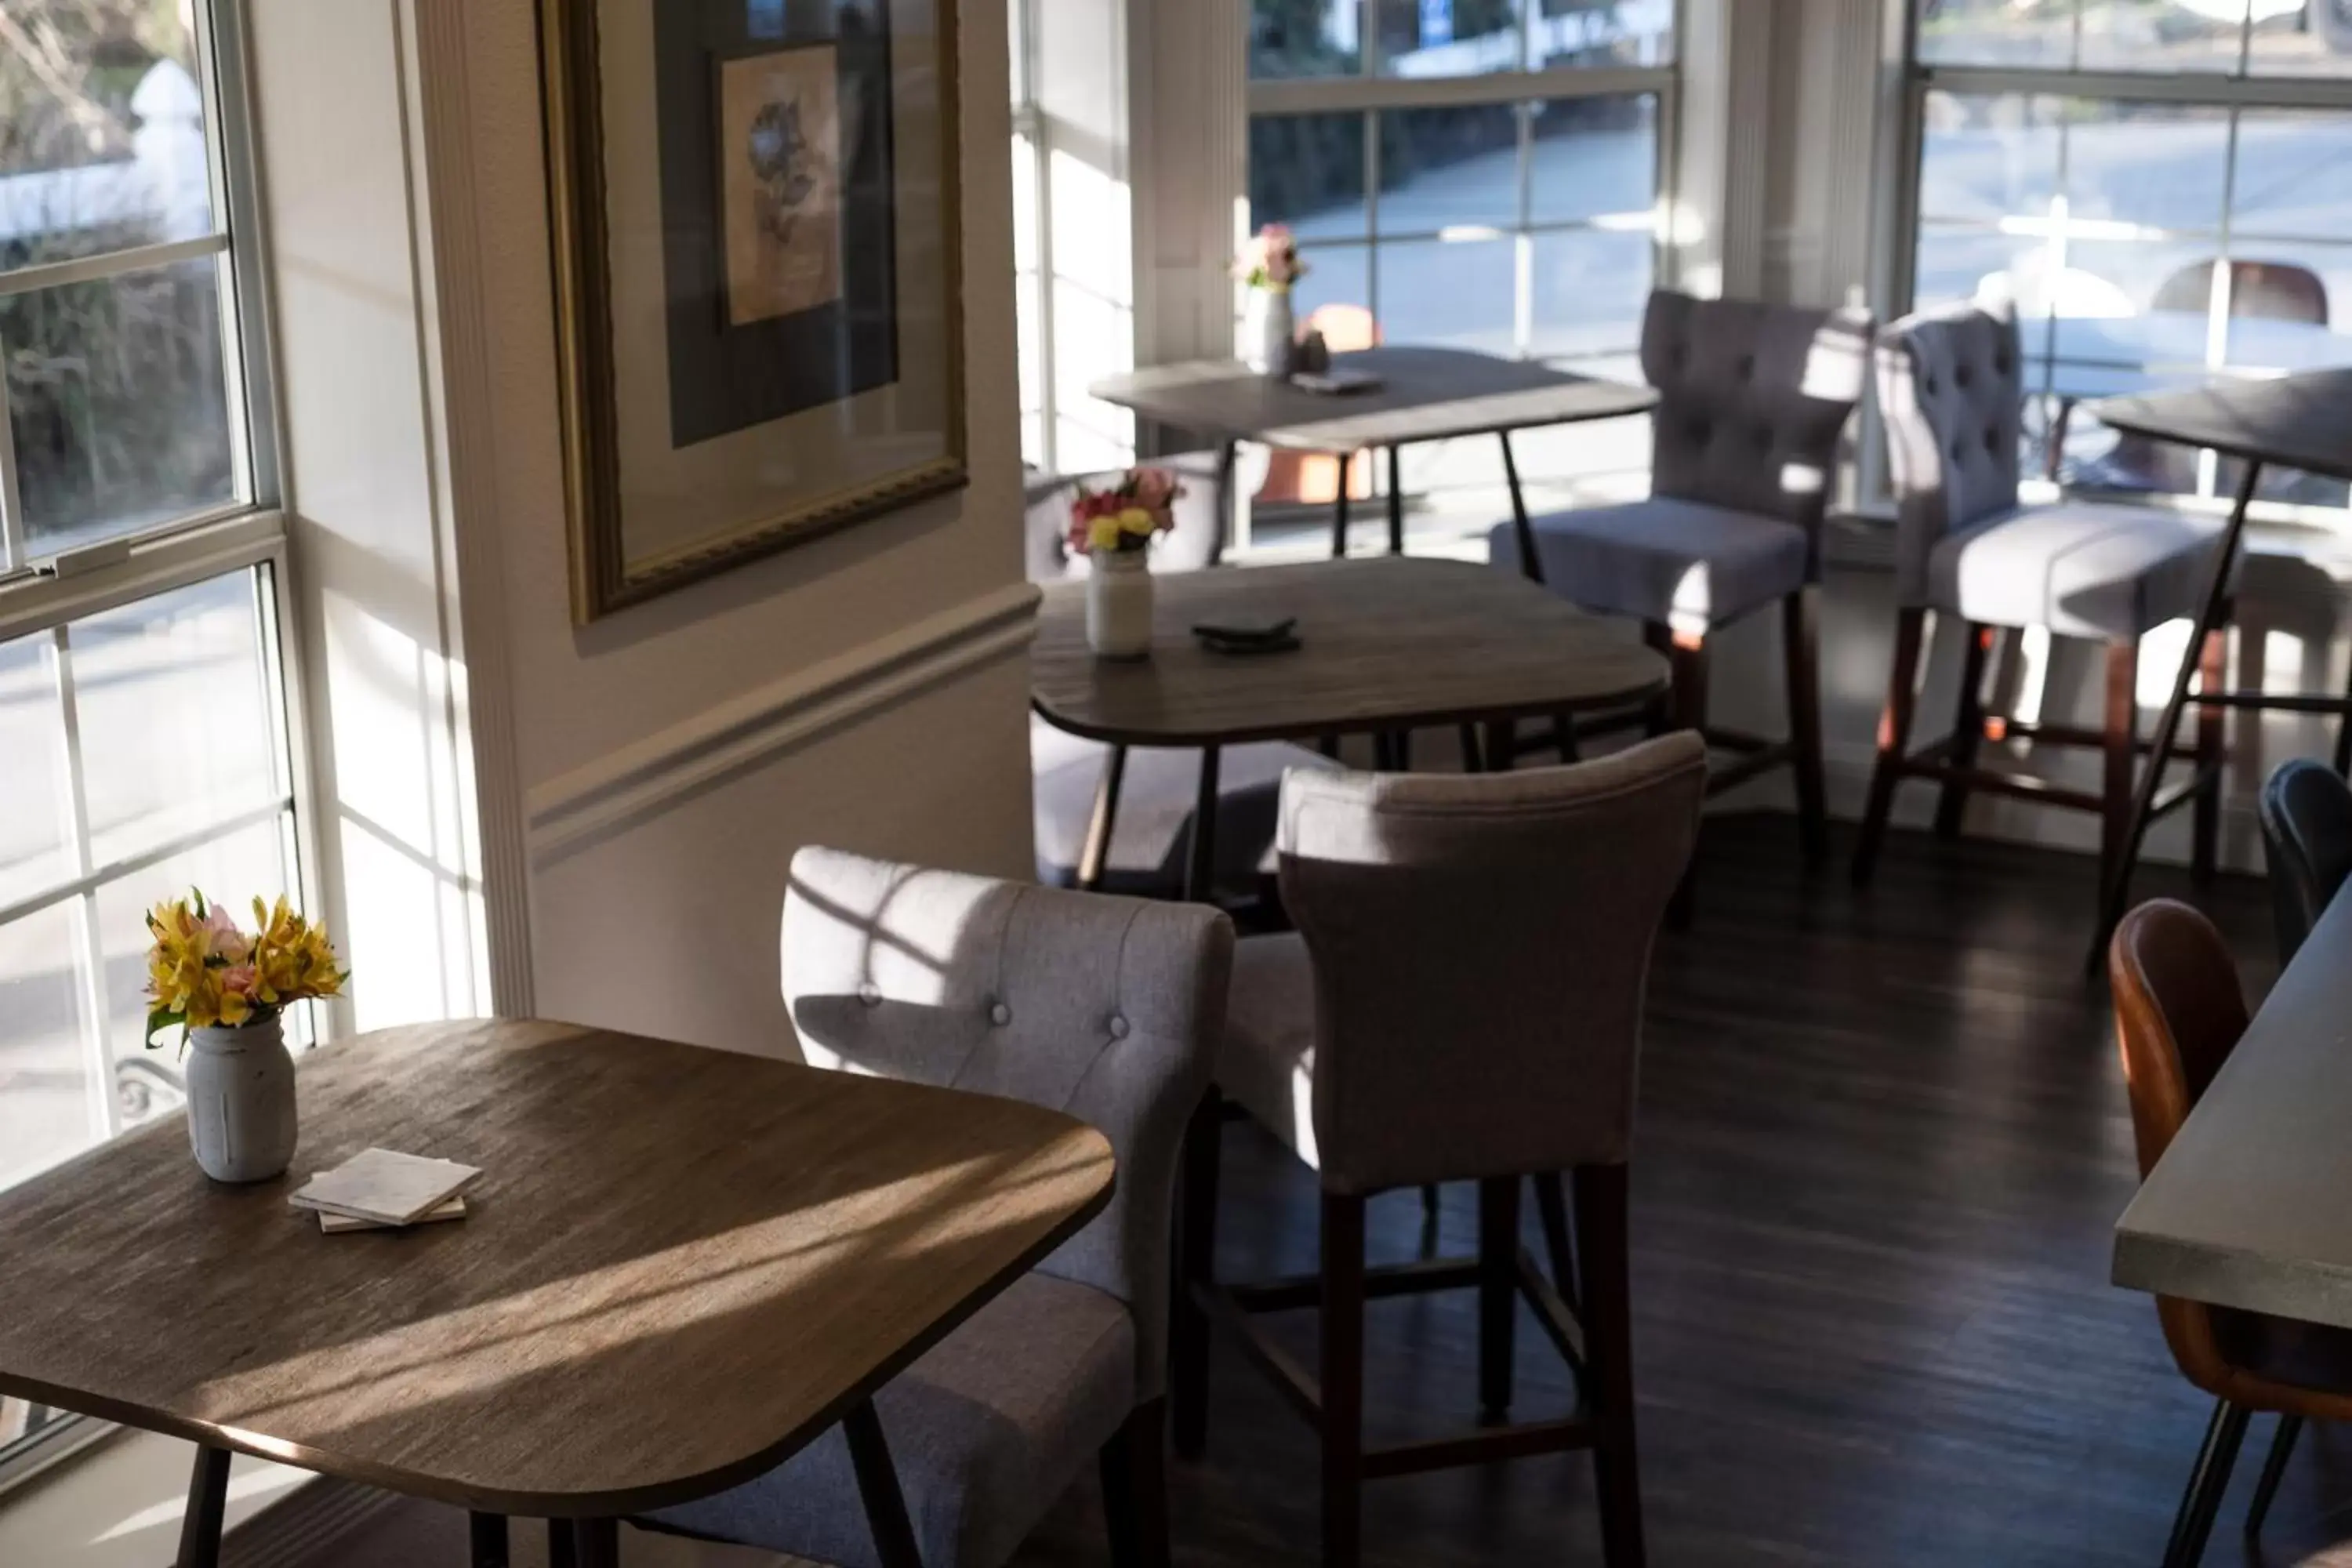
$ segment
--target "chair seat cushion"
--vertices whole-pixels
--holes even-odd
[[[1296,931],[1245,938],[1236,944],[1224,1041],[1219,1052],[1215,1078],[1220,1089],[1292,1149],[1311,1168],[1319,1168],[1313,1114],[1313,1081],[1315,1057],[1315,1005],[1312,964],[1302,937]]]
[[[1803,529],[1779,519],[1664,496],[1622,505],[1554,513],[1532,520],[1545,582],[1554,592],[1588,610],[1663,623],[1675,630],[1698,636],[1804,586],[1811,553]],[[1506,521],[1489,531],[1489,559],[1499,569],[1521,570],[1516,526]]]
[[[1180,894],[1189,851],[1191,819],[1196,798],[1201,758],[1196,751],[1131,748],[1122,780],[1103,891],[1145,896]],[[1246,893],[1261,872],[1270,873],[1281,777],[1290,768],[1329,769],[1338,765],[1312,750],[1272,742],[1221,751],[1216,881],[1220,889]],[[1054,886],[1074,886],[1108,747],[1071,734],[1032,716],[1034,838],[1039,880]]]
[[[2069,500],[2025,509],[1950,535],[1935,545],[1928,561],[1928,605],[1981,624],[2017,627],[2043,626],[2055,635],[2110,640],[2136,637],[2168,621],[2197,615],[2221,524],[2162,509]]]
[[[1120,1301],[1086,1286],[1033,1272],[1015,1282],[877,1394],[874,1401],[928,1568],[993,1568],[1005,1562],[1073,1478],[1091,1473],[1091,1458],[1134,1409],[1136,1354],[1132,1322]],[[732,1489],[651,1516],[664,1525],[848,1568],[879,1567],[844,1434],[836,1426],[773,1470]]]

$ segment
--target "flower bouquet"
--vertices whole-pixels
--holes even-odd
[[[1151,640],[1152,595],[1147,552],[1151,541],[1174,527],[1173,502],[1186,492],[1171,473],[1162,468],[1140,467],[1128,470],[1110,488],[1098,491],[1080,482],[1071,503],[1067,542],[1072,552],[1090,558],[1087,621],[1089,646],[1103,658],[1134,659],[1148,656]]]
[[[1308,269],[1286,225],[1268,224],[1247,244],[1233,264],[1234,277],[1250,289],[1243,330],[1244,355],[1253,371],[1281,379],[1296,371],[1296,325],[1290,295],[1291,288]]]
[[[193,890],[190,899],[160,902],[146,917],[150,933],[147,1046],[175,1025],[183,1030],[192,1146],[200,1167],[217,1181],[261,1181],[283,1173],[290,1162],[298,1133],[292,1062],[283,1042],[282,1010],[297,1001],[340,995],[348,978],[324,931],[294,912],[283,896],[271,907],[254,900],[255,931],[246,931],[223,906]]]

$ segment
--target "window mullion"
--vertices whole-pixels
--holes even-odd
[[[11,407],[5,367],[5,355],[0,355],[0,574],[25,566],[30,559],[22,505]]]
[[[102,1141],[121,1131],[119,1110],[111,1089],[112,1064],[107,1032],[109,1007],[104,977],[104,955],[94,887],[76,897],[74,912],[77,983],[80,994],[83,1042],[92,1099],[88,1107],[91,1137]],[[66,626],[50,630],[46,651],[51,676],[55,715],[58,723],[65,776],[63,796],[73,873],[77,879],[89,879],[94,867],[70,637]]]

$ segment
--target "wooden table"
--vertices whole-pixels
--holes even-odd
[[[550,1023],[471,1022],[388,1030],[317,1050],[298,1073],[302,1141],[289,1177],[242,1188],[213,1184],[195,1169],[178,1117],[96,1149],[0,1196],[0,1392],[199,1443],[179,1563],[215,1563],[229,1449],[476,1510],[476,1563],[505,1562],[505,1515],[542,1517],[583,1568],[613,1563],[620,1517],[705,1496],[760,1475],[843,1421],[885,1563],[913,1563],[915,1544],[869,1394],[1101,1210],[1113,1184],[1113,1154],[1101,1134],[1066,1115],[1015,1102]],[[326,1234],[286,1196],[309,1173],[374,1144],[482,1166],[468,1218],[394,1232]]]
[[[2242,460],[2244,468],[2174,685],[2157,726],[2150,764],[2141,773],[2125,839],[2104,895],[2101,920],[2087,960],[2095,973],[2128,902],[2132,869],[2151,818],[2164,764],[2188,702],[2257,710],[2268,709],[2352,716],[2352,698],[2330,694],[2294,694],[2248,690],[2189,694],[2207,634],[2222,624],[2252,500],[2266,464],[2352,480],[2352,369],[2337,369],[2266,380],[2225,382],[2185,391],[2105,400],[2091,405],[2099,421],[2119,431],[2221,453]],[[2352,717],[2337,742],[2336,767],[2340,773],[2352,767]]]
[[[1381,378],[1378,387],[1344,395],[1318,394],[1253,372],[1239,361],[1194,361],[1125,373],[1094,383],[1089,395],[1131,409],[1144,418],[1216,439],[1223,444],[1220,489],[1230,491],[1236,442],[1248,439],[1287,450],[1347,455],[1385,446],[1389,456],[1388,526],[1390,553],[1403,552],[1403,527],[1399,452],[1407,444],[1494,434],[1501,444],[1514,514],[1524,534],[1528,518],[1509,436],[1517,429],[1642,414],[1655,406],[1657,395],[1652,388],[1570,374],[1538,363],[1451,348],[1393,345],[1333,355],[1333,368],[1369,372]],[[1346,554],[1349,489],[1344,472],[1335,501],[1332,556]]]
[[[1386,733],[1563,715],[1640,700],[1665,689],[1669,668],[1657,653],[1514,574],[1463,563],[1391,557],[1165,574],[1155,579],[1155,632],[1150,658],[1131,663],[1099,660],[1086,645],[1083,582],[1046,587],[1032,656],[1033,707],[1051,724],[1111,746],[1080,867],[1082,883],[1098,871],[1112,832],[1127,749],[1137,746],[1199,748],[1202,757],[1186,879],[1188,897],[1206,897],[1213,865],[1220,748],[1249,742]],[[1209,652],[1189,632],[1193,624],[1257,625],[1296,616],[1304,647],[1294,652],[1244,658]],[[1482,752],[1508,755],[1494,742],[1465,746],[1471,766]]]
[[[2116,1226],[2112,1279],[2126,1287],[2352,1330],[2352,900],[2339,894],[2327,909]]]

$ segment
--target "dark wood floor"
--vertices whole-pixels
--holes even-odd
[[[2080,979],[2081,943],[2095,912],[2089,860],[1895,834],[1870,895],[1849,890],[1842,860],[1808,880],[1786,816],[1711,821],[1697,925],[1663,945],[1654,987],[1633,1177],[1637,1364],[1650,1560],[1664,1568],[1719,1564],[2156,1564],[2210,1407],[2170,1367],[2147,1300],[2106,1284],[2110,1226],[2135,1188],[2131,1135],[2101,992]],[[1307,1430],[1231,1350],[1220,1347],[1208,1458],[1173,1475],[1177,1562],[1199,1565],[1315,1563],[1318,1455]],[[1368,1494],[1367,1561],[1376,1564],[1589,1564],[1600,1562],[1589,1462],[1577,1456],[1374,1484]],[[1371,1426],[1398,1434],[1469,1421],[1475,1384],[1471,1297],[1374,1303],[1367,1331]],[[1227,1131],[1221,1268],[1231,1277],[1307,1269],[1316,1258],[1313,1181],[1250,1125]],[[2352,1434],[2320,1432],[2296,1458],[2259,1552],[2242,1544],[2238,1525],[2269,1426],[2261,1420],[2207,1562],[2306,1563],[2352,1529]],[[2272,977],[2264,888],[2239,878],[2200,900],[2230,931],[2256,994]],[[1034,1565],[1102,1562],[1099,1507],[1091,1481],[1066,1499],[1020,1561]],[[1570,1383],[1523,1318],[1520,1416],[1568,1410]],[[1409,1257],[1418,1237],[1418,1199],[1396,1194],[1373,1205],[1373,1253]],[[1475,1236],[1472,1190],[1446,1194],[1445,1249],[1466,1252]],[[2150,872],[2143,890],[2186,895],[2185,879]],[[1311,1347],[1311,1318],[1289,1326]]]

